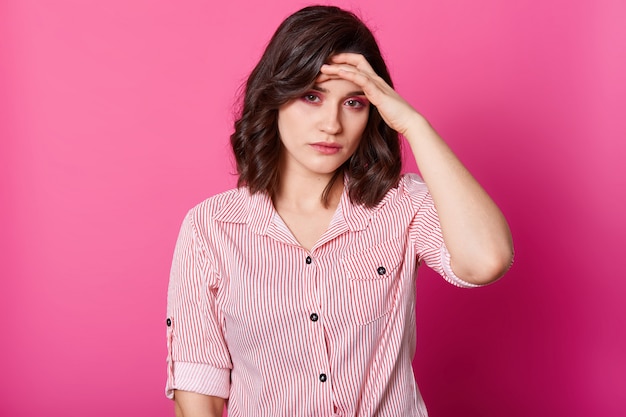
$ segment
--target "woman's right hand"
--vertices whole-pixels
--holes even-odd
[[[176,417],[222,417],[225,403],[225,399],[219,397],[211,396],[185,391],[175,390],[174,394],[175,410]]]

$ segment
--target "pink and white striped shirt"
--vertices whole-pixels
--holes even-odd
[[[175,251],[168,292],[168,375],[166,393],[171,399],[175,389],[228,398],[228,416],[426,416],[427,412],[416,384],[411,366],[416,344],[415,309],[415,279],[418,266],[424,262],[453,284],[466,287],[475,286],[456,277],[452,271],[433,201],[424,183],[416,174],[403,175],[397,188],[391,189],[377,206],[371,209],[351,204],[345,190],[328,229],[310,251],[301,247],[275,210],[270,199],[263,193],[251,195],[245,187],[228,191],[208,199],[191,210],[184,220]]]

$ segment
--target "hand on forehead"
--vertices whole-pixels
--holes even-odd
[[[340,53],[330,57],[327,63],[320,68],[320,74],[316,80],[316,83],[321,83],[330,80],[337,79],[346,80],[345,72],[356,73],[360,73],[372,75],[375,74],[372,68],[363,55],[354,53]]]

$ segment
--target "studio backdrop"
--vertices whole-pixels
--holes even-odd
[[[173,416],[173,404],[164,397],[166,348],[165,303],[170,264],[178,229],[187,210],[209,196],[236,185],[229,143],[238,91],[278,24],[307,1],[112,0],[94,1],[3,0],[0,4],[0,289],[1,341],[0,416]],[[432,417],[626,416],[626,326],[624,269],[626,177],[624,161],[626,148],[626,5],[621,0],[443,0],[354,0],[333,2],[356,12],[375,31],[399,92],[423,113],[497,202],[510,222],[516,249],[515,265],[505,278],[483,289],[456,289],[425,268],[420,270],[417,286],[418,346],[413,368]],[[405,171],[417,170],[406,153]]]

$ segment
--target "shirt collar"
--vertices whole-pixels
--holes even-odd
[[[375,211],[375,208],[368,208],[363,205],[356,205],[351,203],[349,196],[347,184],[345,184],[340,203],[340,209],[346,224],[351,231],[356,231],[363,230],[369,226],[372,217]]]
[[[248,224],[254,232],[261,235],[265,233],[270,223],[275,211],[271,201],[267,194],[262,192],[250,194],[249,189],[244,186],[230,191],[230,198],[226,199],[215,212],[214,219],[219,222]]]
[[[260,235],[265,235],[277,214],[270,198],[265,192],[250,194],[247,187],[241,187],[233,191],[232,197],[226,201],[216,212],[214,216],[215,220],[228,223],[244,223],[249,225],[252,231]],[[340,223],[344,222],[349,230],[354,231],[364,230],[368,227],[374,214],[388,199],[390,193],[378,204],[372,208],[368,208],[363,205],[356,205],[351,203],[348,192],[347,180],[344,180],[344,187],[335,220]]]

